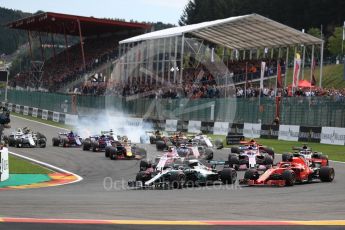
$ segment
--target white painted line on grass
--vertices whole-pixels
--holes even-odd
[[[26,118],[20,117],[21,116],[12,115],[11,113],[11,116],[21,119],[28,121],[33,122],[44,125],[55,128],[68,131],[70,130],[68,129],[57,126],[52,125],[37,121]]]
[[[38,164],[54,170],[58,171],[62,173],[70,174],[76,177],[77,179],[77,180],[63,184],[58,184],[53,186],[57,186],[71,184],[79,182],[83,180],[83,177],[80,176],[74,173],[50,164],[40,161],[34,159],[29,157],[18,154],[13,152],[8,152],[13,155],[27,160]]]

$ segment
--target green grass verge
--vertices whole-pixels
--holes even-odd
[[[50,121],[34,117],[26,115],[20,114],[13,112],[11,112],[11,115],[27,119],[34,121],[37,121],[42,123],[47,124],[58,127],[71,130],[75,129],[73,127],[73,126],[68,125],[52,121]]]
[[[34,163],[31,163],[31,162],[24,159],[19,158],[10,154],[9,157],[9,168],[10,174],[48,174],[53,172],[53,171]]]
[[[338,64],[340,65],[327,65],[323,67],[323,73],[322,86],[325,88],[332,88],[341,89],[345,88],[345,81],[343,78],[344,65],[342,64]],[[315,70],[315,75],[317,83],[318,86],[320,82],[319,76],[320,78],[320,69],[318,66]],[[304,79],[310,81],[310,68],[306,68],[304,72]],[[291,67],[288,71],[288,84],[292,84],[292,79],[293,71]],[[302,76],[302,72],[300,76],[301,78]]]
[[[345,162],[345,146],[333,145],[324,144],[316,143],[308,143],[307,142],[308,146],[312,147],[314,151],[322,152],[327,155],[328,155],[330,160],[340,161]],[[301,146],[301,145],[306,142],[299,142],[287,141],[268,139],[256,139],[259,143],[272,148],[274,149],[276,153],[292,152],[292,147],[295,146]],[[214,139],[222,139],[225,147],[231,147],[225,144],[225,136],[219,135],[208,135]]]

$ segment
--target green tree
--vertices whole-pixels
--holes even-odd
[[[342,41],[343,31],[343,27],[336,27],[332,35],[329,37],[328,41],[328,45],[327,47],[329,51],[332,55],[338,56],[342,54]]]
[[[315,28],[313,27],[309,29],[308,29],[307,33],[315,37],[320,38],[321,38],[321,30],[319,28]]]

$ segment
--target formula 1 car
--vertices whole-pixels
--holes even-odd
[[[237,170],[245,170],[251,168],[255,168],[261,170],[265,170],[272,167],[274,159],[274,154],[273,150],[271,150],[258,144],[254,140],[249,142],[242,142],[245,144],[241,146],[233,149],[231,153],[228,158],[229,166],[233,167]]]
[[[109,132],[103,131],[102,130],[101,135],[97,135],[91,136],[83,141],[83,150],[86,151],[90,150],[90,149],[94,152],[102,151],[106,151],[105,150],[107,146],[112,146],[112,144],[115,140],[112,130],[108,131]]]
[[[186,186],[196,186],[212,184],[219,181],[225,184],[234,184],[237,178],[237,172],[233,169],[224,167],[221,171],[217,171],[216,166],[224,164],[224,162],[217,162],[207,163],[196,159],[187,161],[172,165],[169,162],[166,166],[167,159],[162,158],[159,164],[155,167],[152,165],[147,165],[147,167],[142,169],[136,176],[136,180],[128,182],[129,187],[140,189],[151,188],[176,189],[180,189]]]
[[[329,164],[328,156],[320,152],[313,152],[312,148],[308,147],[305,143],[302,147],[293,147],[292,149],[296,151],[297,150],[300,155],[304,156],[305,159],[312,165],[319,167],[324,166],[328,166]],[[284,162],[287,159],[289,159],[291,154],[283,154],[282,156]]]
[[[199,134],[195,136],[192,136],[191,140],[190,138],[190,142],[195,143],[200,146],[204,146],[210,148],[216,147],[218,149],[222,149],[224,147],[223,144],[222,140],[218,139],[217,139],[214,141],[209,137],[207,135]]]
[[[34,132],[29,129],[30,128],[25,127],[22,129],[20,128],[16,130],[18,131],[13,132],[8,136],[4,137],[5,142],[7,142],[10,147],[19,147],[17,148],[26,147],[36,147],[45,148],[46,146],[46,137],[42,134],[38,132]]]
[[[296,183],[311,182],[315,180],[319,180],[323,182],[329,182],[333,181],[335,174],[334,168],[327,166],[315,167],[310,165],[304,157],[303,155],[298,154],[290,155],[285,156],[283,161],[279,163],[275,166],[267,170],[261,174],[255,169],[250,169],[245,172],[244,179],[240,180],[240,184],[252,186],[257,185],[265,185],[288,186],[292,186]]]
[[[139,160],[144,158],[147,154],[146,150],[135,145],[131,145],[131,143],[127,141],[122,142],[118,141],[113,141],[110,146],[106,146],[105,149],[105,157],[108,158],[109,156],[110,160],[129,160],[134,159]]]
[[[72,131],[68,133],[60,133],[59,132],[58,137],[54,137],[52,138],[52,142],[53,146],[71,147],[78,147],[82,145],[82,138],[78,135],[74,133]]]
[[[169,136],[166,132],[162,132],[162,131],[157,130],[153,132],[147,132],[143,135],[140,136],[140,143],[143,144],[149,143],[152,144],[156,144],[157,141],[159,141],[163,140],[164,137],[168,137]]]
[[[269,154],[274,160],[275,156],[274,150],[266,146],[264,146],[260,144],[253,139],[252,139],[248,141],[240,141],[240,145],[239,146],[231,147],[231,153],[233,153],[240,154],[242,151],[247,149],[251,147],[256,147],[261,151],[268,154]]]
[[[185,145],[183,144],[176,148],[177,154],[181,157],[193,156],[196,158],[208,160],[212,160],[214,155],[213,150],[210,148],[209,148],[202,146],[195,146],[191,144],[187,144]]]

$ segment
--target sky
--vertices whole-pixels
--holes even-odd
[[[166,23],[178,24],[178,21],[181,15],[185,6],[189,0],[0,0],[0,6],[3,7],[33,13],[39,10],[46,11],[69,14],[72,14],[84,16],[90,16],[102,18],[118,18],[125,19],[128,21],[132,19],[137,21],[154,22],[160,21]]]

